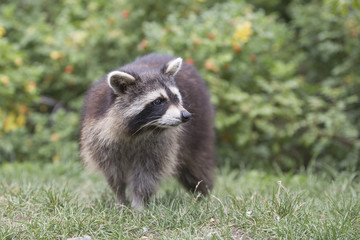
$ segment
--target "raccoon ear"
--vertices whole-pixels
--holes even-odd
[[[135,78],[131,75],[127,73],[119,71],[111,71],[107,76],[108,85],[109,85],[116,94],[124,94],[128,86],[135,83]]]
[[[175,76],[177,74],[181,67],[183,59],[179,57],[175,59],[170,61],[164,66],[163,71],[164,73],[169,75],[171,76]]]

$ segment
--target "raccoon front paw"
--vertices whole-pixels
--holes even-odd
[[[131,201],[131,207],[137,210],[142,212],[144,209],[144,204],[142,200],[140,199],[133,198]]]

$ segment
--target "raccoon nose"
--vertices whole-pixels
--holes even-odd
[[[192,114],[187,111],[182,111],[181,114],[181,118],[182,122],[186,122],[189,121],[192,115]]]

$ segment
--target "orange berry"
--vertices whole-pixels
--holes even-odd
[[[201,44],[202,43],[201,39],[197,38],[193,39],[192,43],[197,46]]]
[[[36,83],[32,81],[30,81],[27,85],[26,87],[26,91],[30,93],[31,93],[35,92],[36,88]]]
[[[125,19],[129,18],[130,14],[130,11],[126,10],[125,10],[123,11],[122,11],[121,15],[123,19]]]
[[[207,36],[208,39],[213,40],[214,40],[216,36],[212,33],[209,33]]]
[[[20,105],[19,108],[20,113],[25,114],[27,111],[27,107],[24,105]]]
[[[189,58],[185,60],[186,63],[192,65],[194,64],[194,60],[190,58]]]
[[[254,64],[257,60],[257,55],[253,54],[251,56],[251,60]]]
[[[115,19],[111,17],[109,19],[108,17],[108,22],[111,26],[112,25],[115,23]]]
[[[141,41],[138,46],[139,50],[140,50],[142,51],[146,49],[148,45],[148,41],[145,39]]]
[[[215,72],[219,71],[218,65],[217,67],[216,64],[212,61],[214,60],[206,60],[205,64],[204,65],[207,70],[210,70]]]
[[[232,45],[234,51],[237,52],[241,52],[242,50],[242,48],[240,44],[236,43]]]
[[[50,136],[51,140],[51,141],[56,142],[59,140],[59,135],[56,133],[51,134],[51,138]]]
[[[69,74],[73,73],[73,69],[74,70],[72,66],[68,65],[67,67],[66,65],[64,72],[65,70],[65,73]]]

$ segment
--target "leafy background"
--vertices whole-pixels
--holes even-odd
[[[2,0],[0,4],[0,163],[14,161],[40,161],[45,162],[78,161],[78,149],[77,142],[83,97],[90,84],[100,78],[107,72],[150,52],[157,52],[182,56],[187,63],[195,65],[209,85],[217,112],[216,122],[218,163],[238,167],[250,167],[295,170],[306,168],[331,168],[356,170],[360,168],[359,148],[360,110],[359,106],[360,84],[360,5],[357,0],[273,1],[256,0],[250,1],[241,0],[225,1],[206,0],[144,1],[137,0],[91,1],[63,0],[52,2],[41,0]]]

